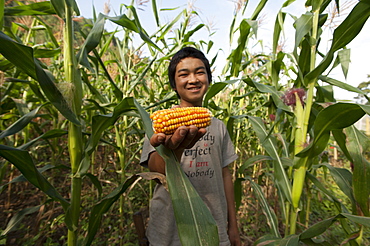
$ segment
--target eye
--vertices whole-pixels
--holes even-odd
[[[179,75],[177,76],[181,77],[185,77],[189,74],[187,73],[179,73]]]

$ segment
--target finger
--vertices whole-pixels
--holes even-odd
[[[199,139],[204,136],[207,131],[205,128],[199,128],[196,133],[192,140],[187,144],[185,148],[187,149],[192,148]]]
[[[166,135],[163,133],[159,133],[157,134],[153,134],[153,135],[150,139],[150,144],[154,147],[156,147],[160,145],[165,143]]]
[[[167,138],[165,142],[165,146],[171,149],[177,149],[184,140],[187,135],[190,129],[184,126],[180,126],[173,134]]]
[[[199,129],[195,126],[191,125],[193,126],[189,126],[189,130],[187,134],[183,140],[180,145],[180,147],[184,148],[188,148],[188,147],[191,143],[195,143],[199,138],[199,137],[197,138],[198,133]]]

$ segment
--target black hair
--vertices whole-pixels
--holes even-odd
[[[209,84],[210,84],[212,80],[212,76],[209,62],[207,58],[205,57],[204,53],[197,49],[192,47],[185,47],[183,48],[177,52],[176,52],[172,58],[168,67],[168,75],[170,84],[173,89],[176,88],[175,77],[176,72],[176,68],[178,64],[182,59],[190,57],[199,59],[204,63],[208,78],[208,80]]]

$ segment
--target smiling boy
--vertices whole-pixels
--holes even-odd
[[[240,239],[237,224],[232,180],[228,165],[238,158],[224,123],[216,118],[212,117],[211,125],[206,128],[189,127],[181,126],[171,135],[166,135],[162,133],[154,134],[149,141],[144,141],[143,151],[141,159],[141,164],[148,167],[150,171],[165,174],[165,163],[161,156],[153,148],[162,144],[173,150],[180,163],[183,170],[211,212],[217,224],[220,241],[220,246],[240,246]],[[203,98],[209,87],[212,77],[209,62],[202,52],[192,47],[185,47],[176,53],[169,64],[168,73],[171,86],[176,92],[180,100],[179,107],[200,107],[203,103]],[[170,195],[161,184],[157,184],[150,205],[150,218],[147,230],[147,235],[150,245],[159,246],[174,246],[181,245],[178,235]]]

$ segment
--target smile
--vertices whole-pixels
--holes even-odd
[[[201,87],[194,87],[190,88],[187,88],[187,90],[196,91],[201,89]]]

